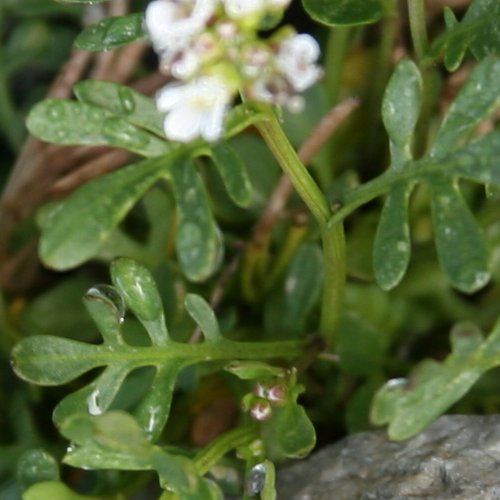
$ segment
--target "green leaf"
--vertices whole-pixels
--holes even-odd
[[[137,163],[98,178],[88,183],[64,200],[51,215],[42,231],[40,246],[40,254],[43,261],[47,266],[59,270],[65,270],[79,265],[94,256],[106,239],[146,190],[150,188],[162,174],[170,161],[170,157],[162,157]]]
[[[23,493],[22,500],[38,500],[42,499],[61,500],[101,500],[100,497],[81,495],[74,492],[62,482],[54,481],[45,481],[34,485]]]
[[[108,366],[95,381],[79,390],[66,396],[55,408],[53,414],[53,419],[55,424],[60,426],[65,419],[76,413],[83,413],[87,412],[91,415],[100,415],[108,410],[131,369],[127,363],[118,363],[113,365]]]
[[[498,83],[500,79],[500,58],[488,57],[478,64],[462,87],[457,97],[451,105],[431,147],[430,157],[440,159],[451,153],[459,147],[462,140],[472,133],[480,122],[491,112],[500,105],[500,87]]]
[[[372,422],[378,425],[389,423],[389,435],[391,439],[400,440],[410,438],[422,430],[465,394],[485,371],[500,364],[500,322],[498,322],[489,337],[483,341],[481,333],[473,324],[458,324],[451,333],[452,352],[443,363],[427,360],[418,365],[408,380],[404,379],[389,380],[378,392],[373,403],[371,415]]]
[[[143,266],[131,259],[125,258],[121,258],[114,261],[111,266],[111,271],[112,281],[124,297],[128,307],[143,324],[147,330],[154,345],[164,346],[168,345],[169,337],[165,322],[162,302],[155,282],[150,272]]]
[[[96,324],[106,343],[113,345],[119,345],[123,344],[123,339],[121,336],[120,325],[125,315],[125,304],[123,298],[117,289],[108,285],[96,285],[88,290],[84,297],[84,303],[88,312]]]
[[[113,82],[94,80],[86,80],[78,83],[72,88],[77,98],[81,101],[109,111],[115,115],[123,118],[137,127],[143,128],[161,137],[164,137],[163,126],[163,116],[157,110],[153,100],[130,88]]]
[[[499,166],[500,146],[500,132],[493,132],[479,138],[461,149],[453,155],[450,155],[447,159],[449,167],[454,169],[458,175],[462,178],[481,183],[500,185],[500,170]]]
[[[408,204],[413,185],[409,183],[394,188],[387,197],[379,221],[373,247],[373,265],[376,282],[383,290],[389,290],[398,285],[406,272],[410,258],[411,248],[410,233],[408,219]]]
[[[338,337],[337,353],[339,357],[339,362],[342,369],[351,374],[356,376],[365,375],[369,375],[380,369],[384,361],[384,356],[387,344],[387,339],[372,325],[357,314],[353,313],[346,313],[341,318],[338,330],[339,339]]]
[[[219,234],[211,211],[207,194],[200,176],[189,159],[173,163],[170,169],[172,186],[177,207],[179,220],[176,238],[176,244],[178,258],[187,277],[193,281],[202,281],[209,277],[219,265],[222,251]]]
[[[256,361],[235,361],[225,366],[225,371],[226,370],[232,373],[242,380],[249,380],[262,379],[266,378],[284,376],[285,372],[285,369],[267,364],[267,363]]]
[[[47,335],[41,336],[28,337],[14,347],[12,354],[14,370],[19,377],[30,382],[42,385],[56,385],[65,383],[102,364],[99,355],[102,351],[102,347],[90,345],[67,339]]]
[[[207,341],[214,342],[219,342],[222,338],[217,319],[211,307],[201,296],[194,294],[188,294],[185,299],[185,305],[189,314],[201,329]]]
[[[250,204],[252,196],[252,188],[245,164],[235,151],[226,143],[221,142],[212,147],[210,151],[211,157],[222,179],[230,197],[239,207],[246,207]]]
[[[262,423],[262,434],[266,450],[266,454],[270,460],[282,460],[286,458],[301,458],[307,455],[312,449],[316,442],[315,430],[303,407],[297,404],[296,401],[288,401],[284,406],[280,407],[274,408],[270,419]]]
[[[156,441],[160,436],[167,422],[169,416],[172,398],[174,392],[177,376],[183,367],[187,365],[183,359],[172,360],[157,368],[157,372],[152,382],[151,388],[143,398],[134,412],[135,418],[144,430],[147,436],[150,441]]]
[[[143,14],[136,13],[125,16],[106,18],[95,24],[85,28],[75,39],[75,47],[93,52],[110,50],[145,38],[145,33],[143,27]]]
[[[186,500],[222,500],[222,494],[218,487],[210,481],[201,477],[197,472],[194,462],[185,457],[179,456],[175,456],[166,452],[158,450],[154,453],[152,458],[154,466],[159,476],[161,486],[169,491],[175,493],[179,499]]]
[[[22,454],[17,463],[17,479],[23,490],[27,489],[34,484],[46,481],[59,481],[59,468],[55,459],[45,451],[41,449],[31,449]]]
[[[162,155],[169,151],[170,147],[167,142],[133,125],[126,120],[116,116],[107,110],[90,104],[78,102],[53,99],[47,99],[34,106],[29,115],[27,121],[28,128],[31,133],[44,141],[64,145],[105,145],[125,149],[146,157],[152,157]]]
[[[481,231],[473,215],[465,203],[456,183],[453,184],[447,181],[438,182],[436,178],[432,178],[432,219],[437,249],[440,263],[453,285],[460,290],[467,293],[473,293],[486,285],[490,278],[487,263],[487,252]]]
[[[500,38],[498,30],[498,19],[500,19],[500,3],[495,0],[473,0],[469,8],[462,21],[465,24],[481,22],[481,24],[476,27],[473,38],[469,46],[470,49],[475,58],[481,60],[491,54],[500,55]]]
[[[384,10],[381,0],[302,0],[303,5],[308,14],[315,20],[324,24],[332,26],[361,25],[375,22],[383,16]]]
[[[449,35],[449,41],[446,48],[444,59],[445,67],[450,71],[455,71],[460,66],[466,51],[468,43],[472,34],[470,30],[464,29],[458,22],[453,12],[449,7],[445,7],[444,13],[446,28]]]
[[[289,337],[304,334],[308,317],[316,303],[320,294],[323,280],[323,257],[321,251],[317,245],[312,243],[304,243],[297,250],[278,289],[265,306],[265,318],[266,330],[278,335],[285,334]]]
[[[419,116],[422,99],[422,78],[418,67],[411,61],[403,58],[396,67],[385,90],[382,106],[382,118],[391,141],[391,150],[393,158],[392,167],[396,166],[395,157],[404,161],[411,158],[411,144],[414,130]]]

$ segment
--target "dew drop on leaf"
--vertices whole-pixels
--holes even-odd
[[[263,489],[265,484],[266,474],[264,465],[261,463],[254,466],[249,472],[246,479],[245,489],[247,495],[251,496],[255,496],[259,494]]]
[[[110,142],[112,144],[122,147],[131,148],[135,148],[137,149],[146,146],[148,141],[147,136],[142,135],[139,130],[135,129],[133,126],[129,126],[120,119],[113,118],[109,118],[104,121],[102,132]]]
[[[87,407],[89,414],[94,416],[99,415],[102,413],[102,409],[99,405],[99,390],[95,389],[89,396],[87,399]]]
[[[85,295],[87,299],[96,300],[100,300],[104,302],[113,306],[116,312],[116,316],[120,323],[123,321],[125,314],[125,305],[124,300],[122,296],[116,288],[112,286],[104,284],[100,284],[93,287],[88,290]]]
[[[135,109],[135,101],[133,96],[130,90],[126,87],[121,87],[118,92],[121,105],[125,113],[132,113]]]

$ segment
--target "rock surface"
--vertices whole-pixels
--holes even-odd
[[[334,445],[324,448],[309,458],[291,465],[278,473],[278,500],[398,500],[413,499],[500,500],[500,415],[488,416],[443,416],[415,438],[402,442],[390,442],[383,430],[350,435]]]

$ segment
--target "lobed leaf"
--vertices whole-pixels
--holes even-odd
[[[373,266],[376,283],[384,290],[389,290],[397,286],[405,274],[410,260],[411,248],[410,234],[408,218],[408,210],[409,200],[414,184],[409,183],[405,185],[400,185],[391,190],[385,202],[376,231],[373,250]]]
[[[42,261],[49,267],[59,270],[66,270],[79,265],[95,255],[103,243],[141,196],[161,177],[171,160],[169,155],[136,163],[91,181],[60,203],[50,216],[42,232],[39,250]]]
[[[114,82],[95,80],[85,80],[76,84],[73,88],[75,94],[79,101],[96,106],[111,112],[115,115],[125,119],[132,124],[145,129],[161,137],[164,137],[163,126],[162,127],[163,118],[162,114],[157,111],[154,101],[150,98],[126,86]]]
[[[459,147],[462,140],[472,133],[477,125],[494,109],[500,105],[500,87],[498,83],[500,79],[500,58],[488,57],[476,66],[450,107],[435,138],[429,154],[431,158],[442,158],[451,153]]]
[[[125,379],[134,366],[129,363],[123,362],[118,362],[107,367],[95,381],[68,395],[58,403],[53,412],[53,420],[56,425],[61,426],[63,421],[75,413],[88,413],[91,415],[98,415],[102,414],[108,410],[121,387]]]
[[[211,307],[201,296],[194,294],[188,294],[185,299],[185,305],[189,314],[201,329],[207,341],[213,342],[217,342],[222,339],[217,319]]]
[[[221,177],[229,195],[236,205],[243,207],[248,207],[252,198],[252,188],[245,163],[227,143],[221,142],[211,148],[210,153],[212,159]]]
[[[312,449],[316,442],[316,436],[314,427],[302,406],[298,405],[295,401],[288,401],[284,406],[275,408],[273,410],[272,416],[269,420],[262,423],[262,432],[266,449],[266,455],[271,460],[282,460],[286,458],[300,458],[306,456]]]
[[[139,40],[143,40],[146,36],[143,26],[143,14],[136,13],[123,16],[106,18],[93,25],[87,27],[79,34],[75,40],[75,45],[77,48],[94,52],[110,50]]]
[[[396,160],[403,161],[411,158],[411,142],[420,112],[422,97],[422,78],[418,67],[411,61],[403,58],[396,67],[385,90],[382,106],[382,119],[391,141],[392,167],[396,166]]]
[[[375,22],[383,16],[384,10],[381,0],[302,0],[303,5],[307,13],[315,20],[324,24],[332,26],[346,26],[367,24]]]
[[[487,252],[481,231],[473,215],[463,200],[457,184],[445,180],[440,182],[436,178],[432,178],[432,220],[439,260],[442,267],[453,285],[460,290],[467,293],[471,293],[480,289],[489,281],[490,277],[487,265]]]
[[[64,145],[105,145],[125,149],[146,157],[154,157],[167,153],[171,147],[167,142],[135,126],[124,119],[100,107],[80,102],[52,99],[46,99],[33,107],[27,119],[27,127],[32,134],[44,141]]]
[[[93,368],[100,366],[104,363],[99,355],[103,352],[102,347],[91,345],[68,339],[45,335],[26,338],[15,346],[12,352],[13,368],[17,375],[24,380],[41,385],[56,385],[65,383],[72,380]]]
[[[17,469],[16,473],[17,479],[24,491],[34,484],[46,481],[58,481],[60,477],[58,464],[54,458],[48,453],[42,449],[30,449],[22,454],[17,463]]]
[[[221,251],[220,236],[211,211],[207,194],[202,180],[189,159],[185,158],[181,161],[173,163],[170,168],[170,178],[178,212],[178,226],[176,238],[177,256],[186,275],[191,281],[202,281],[211,275],[220,263]]]
[[[169,337],[165,322],[162,302],[155,282],[150,272],[144,267],[133,260],[128,258],[120,258],[111,263],[111,275],[113,283],[120,291],[123,296],[128,307],[141,322],[145,327],[154,345],[160,346],[164,346],[168,345]]]
[[[186,457],[171,454],[150,443],[142,429],[132,417],[124,412],[115,411],[96,417],[80,414],[73,415],[62,424],[61,431],[64,436],[71,440],[73,444],[64,458],[64,462],[70,465],[83,468],[131,470],[155,470],[158,474],[161,486],[169,491],[174,492],[179,498],[196,500],[201,499],[218,500],[222,498],[220,491],[212,482],[201,477],[197,472],[194,462]]]
[[[372,406],[371,419],[377,425],[389,424],[388,432],[391,439],[400,440],[410,438],[422,430],[466,393],[485,371],[500,364],[500,322],[498,322],[487,339],[483,340],[481,333],[474,325],[466,324],[456,325],[451,334],[452,352],[444,362],[424,361],[414,370],[409,379],[397,379],[388,381],[377,393]]]

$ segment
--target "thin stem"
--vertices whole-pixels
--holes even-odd
[[[326,88],[328,95],[330,104],[334,104],[339,100],[341,79],[343,67],[343,63],[349,43],[351,31],[351,27],[332,27],[329,33],[328,42],[326,50],[325,63],[325,70]]]
[[[346,254],[344,230],[342,222],[338,222],[322,232],[323,251],[323,260],[324,278],[320,324],[320,332],[326,343],[327,347],[332,347],[334,342],[334,337],[342,311],[346,279]]]
[[[428,41],[426,27],[425,8],[425,4],[424,0],[408,0],[408,8],[410,27],[414,50],[419,65],[423,60],[427,49]]]
[[[216,438],[206,447],[195,456],[194,461],[196,469],[200,475],[204,475],[222,458],[230,451],[244,445],[248,444],[257,437],[257,429],[255,425],[251,424],[233,429]]]
[[[216,342],[205,342],[197,344],[188,344],[172,341],[164,347],[149,347],[113,346],[112,350],[108,345],[96,346],[89,346],[88,352],[81,355],[79,359],[87,358],[89,365],[97,367],[111,364],[118,361],[127,362],[132,367],[138,367],[164,364],[170,361],[177,362],[181,365],[187,366],[201,362],[235,360],[291,359],[300,357],[308,347],[310,340],[297,340],[266,342],[238,342],[227,340]],[[48,365],[53,362],[56,358],[60,360],[61,356],[57,352],[37,353],[37,363]]]
[[[260,121],[256,125],[274,156],[282,168],[289,176],[297,192],[309,209],[320,225],[325,224],[330,216],[330,210],[326,199],[289,142],[274,113],[270,111],[266,120]]]
[[[320,327],[320,332],[328,346],[332,346],[334,336],[342,308],[346,275],[344,230],[341,223],[326,227],[331,212],[326,199],[309,173],[286,137],[274,114],[270,114],[269,119],[257,124],[258,129],[284,171],[289,175],[290,179],[296,190],[308,207],[319,224],[322,232],[323,246],[324,278]]]

